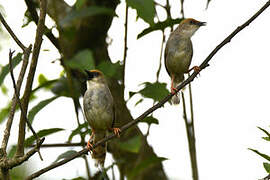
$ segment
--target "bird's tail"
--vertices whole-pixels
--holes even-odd
[[[106,143],[96,147],[95,148],[92,153],[92,157],[95,161],[95,166],[98,167],[100,165],[101,168],[104,168],[104,164],[106,155],[107,147],[107,143],[105,142]],[[106,131],[96,131],[92,138],[91,143],[92,141],[94,145],[95,144],[99,141],[106,137]]]
[[[176,105],[180,103],[180,93],[179,92],[175,94],[172,98],[172,100],[171,100],[174,105]],[[173,83],[173,87],[175,88],[184,80],[184,76],[179,79],[174,79]]]

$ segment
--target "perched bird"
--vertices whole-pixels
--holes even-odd
[[[92,155],[92,158],[96,160],[95,166],[100,165],[103,169],[106,155],[106,150],[107,146],[106,142],[104,145],[98,146],[92,151],[92,145],[104,138],[107,134],[109,130],[112,131],[119,136],[120,130],[119,128],[113,128],[114,123],[115,119],[115,111],[114,107],[113,98],[110,91],[108,87],[103,73],[97,70],[85,70],[87,77],[87,89],[84,95],[83,101],[84,111],[85,117],[89,124],[92,130],[92,133],[88,142],[87,146]]]
[[[189,67],[191,63],[193,52],[192,44],[191,39],[192,35],[199,29],[199,27],[206,25],[206,23],[205,22],[201,22],[191,18],[186,19],[182,20],[178,27],[171,33],[167,42],[165,50],[165,66],[168,73],[171,78],[171,92],[175,94],[172,99],[173,104],[179,104],[180,100],[178,96],[177,95],[175,87],[181,83],[184,79],[184,73],[187,73],[193,69],[196,71],[200,70],[198,66],[194,66],[193,68],[189,70]]]

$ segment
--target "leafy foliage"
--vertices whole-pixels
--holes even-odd
[[[144,84],[143,82],[144,88],[137,93],[139,93],[144,97],[153,99],[154,101],[154,102],[162,100],[165,96],[169,94],[169,92],[166,87],[166,83],[154,82],[156,83],[145,82]]]
[[[73,10],[69,13],[68,13],[66,17],[65,17],[60,21],[60,25],[63,26],[69,24],[70,24],[75,21],[79,19],[88,17],[92,16],[101,15],[107,15],[114,16],[115,14],[114,10],[109,8],[97,6],[92,6],[85,8],[80,8],[82,7],[82,3],[85,3],[83,2],[79,2],[79,3],[75,5],[79,8],[77,8]]]
[[[31,123],[32,123],[36,114],[46,106],[53,101],[59,97],[60,96],[54,96],[54,97],[44,100],[40,102],[30,110],[28,115],[28,119],[30,122]]]
[[[87,49],[85,49],[80,51],[71,59],[65,61],[65,65],[73,69],[77,69],[81,71],[82,72],[84,72],[85,69],[94,69],[95,65],[94,60],[94,58],[92,53],[93,52]]]
[[[97,70],[98,69],[104,73],[105,77],[107,77],[114,78],[119,80],[122,79],[122,74],[123,70],[122,72],[123,67],[120,63],[120,61],[116,62],[117,63],[112,63],[108,61],[103,61],[97,66]]]
[[[40,130],[38,133],[37,131],[37,135],[41,138],[55,133],[65,130],[61,128],[52,128],[50,129],[46,129]],[[25,141],[25,144],[23,145],[27,146],[32,145],[35,141],[36,140],[35,136],[31,135],[33,136],[28,137]]]
[[[158,119],[157,119],[152,116],[149,116],[145,118],[141,121],[139,122],[143,122],[149,124],[149,125],[154,124],[159,124],[159,123]]]
[[[60,154],[54,162],[56,162],[62,159],[64,159],[73,155],[77,153],[77,152],[73,150],[69,150],[65,152],[61,154]]]
[[[86,122],[82,124],[77,127],[77,128],[73,130],[71,134],[70,134],[68,138],[68,142],[71,142],[74,136],[80,134],[84,137],[85,137],[85,135],[89,133],[89,134],[91,133],[91,129],[89,129],[89,127],[88,122]]]
[[[141,145],[141,138],[140,136],[136,136],[132,138],[127,140],[128,141],[122,142],[120,143],[119,146],[121,149],[126,151],[134,153],[138,153],[140,149]]]
[[[9,64],[5,65],[5,66],[1,68],[0,75],[0,85],[2,84],[6,76],[9,72]],[[22,58],[22,53],[18,53],[14,58],[13,56],[12,63],[12,67],[14,68],[21,62]]]
[[[137,175],[142,171],[152,166],[165,160],[167,160],[167,158],[162,157],[158,157],[155,156],[147,158],[144,160],[139,164],[128,174],[128,178],[131,179]]]
[[[270,156],[266,154],[264,154],[260,152],[257,150],[249,148],[249,150],[250,150],[254,152],[258,155],[269,161],[270,161]],[[266,130],[260,127],[257,128],[259,129],[265,133],[268,137],[264,137],[262,138],[266,140],[269,141],[270,135],[270,133]],[[263,165],[267,173],[270,173],[270,164],[265,162],[264,161]]]
[[[2,108],[0,111],[0,123],[2,123],[5,119],[5,117],[6,119],[11,109],[11,102],[10,102],[5,106],[7,107]]]
[[[145,29],[140,33],[138,34],[137,39],[138,39],[154,31],[161,30],[163,30],[168,27],[173,27],[173,25],[178,24],[183,20],[182,18],[178,18],[176,19],[166,19],[166,20],[162,22],[158,22]]]
[[[146,22],[151,25],[154,23],[154,18],[156,13],[155,11],[154,0],[126,0],[127,3],[131,8],[136,9],[138,16],[144,20]]]

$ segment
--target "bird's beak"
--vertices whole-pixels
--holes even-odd
[[[206,26],[206,22],[198,22],[198,24],[196,25],[201,26]]]

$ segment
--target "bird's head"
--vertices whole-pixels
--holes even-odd
[[[201,22],[191,18],[186,19],[182,20],[178,27],[179,34],[180,32],[181,34],[182,35],[186,37],[189,38],[202,26],[205,26],[206,24],[206,22]]]
[[[85,71],[87,75],[86,78],[87,76],[86,80],[87,78],[87,84],[98,83],[103,83],[107,82],[105,80],[105,78],[102,72],[98,70],[85,70]]]

